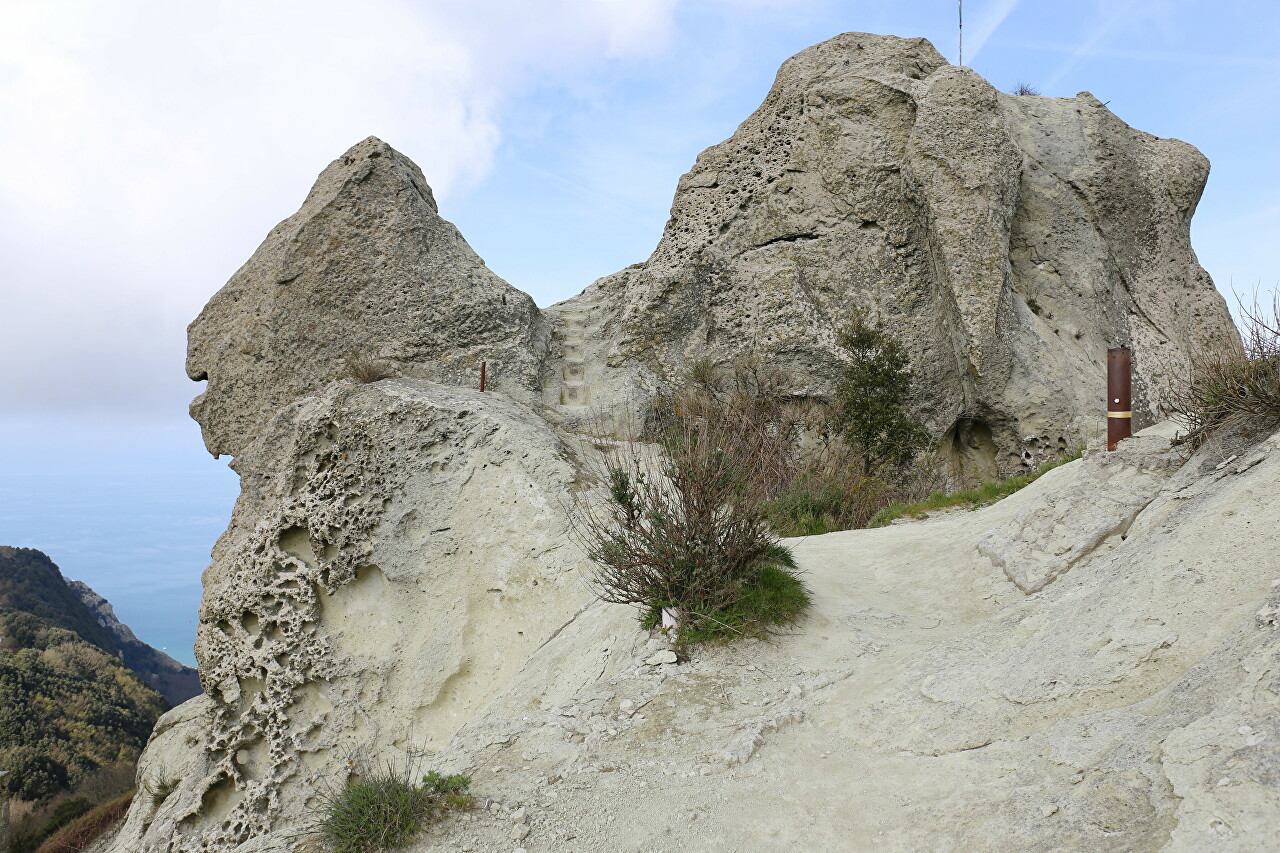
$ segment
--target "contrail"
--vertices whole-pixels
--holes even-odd
[[[996,0],[979,18],[972,31],[971,48],[969,63],[971,65],[973,61],[994,32],[1014,10],[1022,0]],[[963,64],[963,51],[961,51],[961,64]]]

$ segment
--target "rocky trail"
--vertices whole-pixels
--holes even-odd
[[[1164,471],[1150,505],[1128,529],[1158,538],[1185,501],[1205,502],[1204,539],[1179,547],[1184,562],[1204,564],[1233,533],[1209,519],[1226,515],[1236,531],[1263,522],[1269,510],[1239,504],[1241,483],[1228,481],[1212,490],[1181,473],[1164,437],[1150,436],[1121,461],[1100,454],[1057,470],[996,506],[894,527],[789,540],[816,600],[813,612],[793,631],[772,639],[697,649],[690,661],[662,663],[663,644],[637,632],[630,616],[594,607],[580,619],[611,624],[595,644],[571,633],[564,641],[578,649],[580,686],[570,702],[539,708],[534,684],[516,687],[460,735],[449,759],[468,765],[484,810],[454,820],[416,850],[676,853],[689,850],[1007,851],[1155,851],[1264,850],[1270,841],[1202,803],[1235,785],[1234,798],[1257,797],[1272,820],[1280,817],[1280,793],[1266,781],[1276,757],[1248,749],[1276,736],[1275,692],[1226,723],[1204,708],[1229,696],[1200,697],[1200,711],[1171,712],[1168,697],[1186,693],[1202,658],[1247,654],[1225,628],[1214,628],[1190,604],[1207,590],[1169,578],[1161,553],[1146,561],[1120,530],[1088,554],[1068,558],[1073,581],[1028,597],[974,547],[981,536],[1048,504],[1080,510],[1103,483],[1133,485],[1155,469]],[[1255,601],[1280,598],[1280,565],[1262,560],[1246,577],[1210,582],[1217,607],[1235,614],[1241,629],[1256,635]],[[1269,490],[1280,478],[1280,435],[1253,453],[1254,489]],[[1234,769],[1204,789],[1179,785],[1187,767],[1227,761]],[[1133,585],[1136,574],[1149,599],[1102,614],[1108,597]],[[1183,751],[1180,734],[1195,726],[1216,727],[1214,745]],[[1074,630],[1095,638],[1076,655]],[[1268,676],[1278,676],[1273,629]],[[1050,532],[1035,541],[1049,551],[1057,544]]]
[[[559,357],[552,361],[552,372],[558,380],[549,390],[556,406],[580,408],[591,405],[591,390],[587,383],[586,340],[591,313],[588,306],[575,306],[561,311],[555,319],[559,321],[552,332],[553,352]]]

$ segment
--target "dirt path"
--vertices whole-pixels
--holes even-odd
[[[851,839],[871,839],[886,825],[903,826],[904,783],[946,785],[962,777],[878,751],[862,724],[884,685],[935,644],[972,626],[1021,594],[978,555],[967,532],[1009,517],[1013,508],[992,507],[983,519],[970,512],[875,531],[854,531],[788,541],[814,594],[815,608],[794,632],[772,639],[701,649],[692,661],[674,665],[647,665],[644,661],[660,648],[637,631],[632,613],[621,608],[596,608],[582,619],[584,633],[631,636],[628,648],[615,650],[598,681],[585,671],[571,706],[540,707],[497,733],[489,729],[466,733],[471,741],[499,740],[479,749],[476,793],[491,798],[494,808],[457,820],[439,844],[421,850],[515,851],[568,853],[866,849]],[[600,660],[561,660],[554,668],[601,668]],[[779,809],[794,814],[790,820],[777,820]],[[856,813],[844,807],[852,800],[861,804]]]

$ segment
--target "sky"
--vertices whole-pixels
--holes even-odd
[[[926,37],[952,62],[958,61],[956,0],[386,0],[281,2],[0,0],[0,455],[0,543],[45,549],[67,574],[98,588],[142,638],[190,662],[201,573],[237,493],[236,475],[205,453],[185,406],[201,389],[184,375],[185,327],[277,222],[295,212],[320,170],[358,140],[377,135],[420,164],[446,216],[493,269],[544,306],[574,295],[596,278],[647,258],[660,237],[677,180],[701,150],[724,139],[762,101],[782,60],[812,44],[851,30]],[[1090,91],[1133,127],[1197,145],[1214,166],[1193,226],[1193,246],[1231,305],[1273,298],[1280,275],[1272,256],[1280,241],[1280,98],[1280,5],[1270,0],[970,0],[964,4],[964,61],[1005,91],[1022,82],[1055,97]]]

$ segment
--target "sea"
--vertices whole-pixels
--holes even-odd
[[[195,665],[193,650],[201,592],[201,574],[209,563],[211,548],[228,523],[238,491],[238,476],[227,467],[228,457],[216,461],[204,450],[196,424],[187,421],[79,423],[50,418],[0,421],[0,545],[37,548],[47,554],[68,578],[85,582],[112,603],[118,617],[142,640],[184,663]]]

